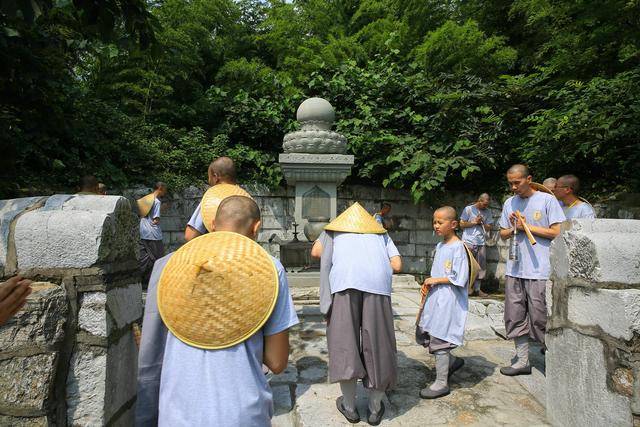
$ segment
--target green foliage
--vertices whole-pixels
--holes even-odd
[[[514,162],[528,162],[537,178],[571,172],[580,175],[591,194],[640,190],[640,180],[633,177],[639,161],[636,147],[640,114],[640,4],[636,1],[477,0],[457,1],[413,0],[200,0],[147,3],[140,0],[78,1],[0,1],[0,148],[4,151],[0,189],[3,197],[43,191],[70,191],[79,177],[92,172],[113,189],[163,179],[174,189],[205,181],[207,165],[215,156],[228,155],[238,161],[242,180],[275,186],[282,183],[282,173],[276,162],[284,133],[295,129],[295,111],[302,100],[310,96],[325,96],[337,110],[336,128],[346,136],[356,162],[350,181],[412,190],[415,201],[449,189],[504,191],[503,171]]]
[[[488,37],[480,30],[476,22],[468,20],[463,25],[459,25],[452,21],[447,21],[436,30],[427,34],[424,41],[416,50],[416,59],[428,74],[450,73],[458,75],[469,74],[485,77],[495,76],[506,72],[514,65],[517,55],[516,50],[505,45],[505,38],[496,36]]]

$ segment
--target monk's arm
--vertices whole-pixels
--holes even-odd
[[[390,258],[390,262],[393,273],[398,273],[401,271],[402,267],[402,261],[400,256],[395,256]]]
[[[264,353],[263,362],[273,373],[278,374],[282,372],[288,366],[289,348],[289,337],[288,330],[276,334],[275,335],[265,336],[264,341]]]
[[[201,233],[192,227],[188,225],[187,226],[185,230],[184,237],[184,238],[186,242],[187,242],[201,235]]]
[[[532,234],[545,238],[552,240],[560,234],[560,223],[551,224],[549,228],[545,227],[536,226],[528,224],[530,230]]]
[[[313,245],[311,251],[311,256],[315,258],[320,258],[322,253],[322,245],[320,241],[318,240],[316,240]]]

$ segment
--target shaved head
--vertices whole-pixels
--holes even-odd
[[[232,231],[249,237],[253,236],[255,226],[260,220],[260,211],[258,206],[254,200],[245,196],[231,196],[224,199],[218,207],[214,223],[215,231]]]
[[[550,188],[555,186],[557,182],[556,178],[550,177],[544,180],[542,184],[546,187]]]
[[[227,157],[220,157],[211,162],[208,171],[209,177],[216,176],[220,182],[232,184],[236,184],[236,170],[234,162],[231,158]]]
[[[512,175],[517,174],[522,177],[525,178],[529,176],[530,174],[528,167],[522,164],[513,164],[515,165],[511,166],[507,172],[507,175]]]
[[[457,219],[457,215],[456,211],[453,207],[449,206],[445,206],[438,208],[434,213],[434,215],[439,214],[443,215],[446,219],[454,221],[458,220]]]
[[[482,202],[486,202],[490,201],[490,197],[488,193],[483,193],[478,197],[478,201]]]
[[[559,186],[565,186],[573,190],[573,193],[576,194],[579,192],[580,188],[580,182],[579,178],[574,175],[568,174],[570,175],[565,175],[561,176],[558,180]]]

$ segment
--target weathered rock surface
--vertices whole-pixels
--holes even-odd
[[[56,352],[52,352],[26,357],[14,357],[0,361],[0,396],[0,407],[10,407],[14,411],[20,410],[26,412],[32,411],[44,413],[47,400],[49,396],[49,390],[54,379],[54,368],[57,356]]]
[[[607,367],[605,362],[603,345],[598,339],[586,336],[569,329],[563,329],[547,335],[547,343],[552,350],[547,355],[546,375],[547,379],[547,414],[552,424],[560,426],[631,426],[633,422],[629,408],[629,398],[613,392],[607,387]]]
[[[35,282],[32,286],[32,294],[28,297],[27,304],[23,310],[19,312],[0,329],[0,351],[10,351],[37,346],[51,346],[59,342],[63,337],[66,315],[68,310],[65,290],[60,286],[51,283],[41,282]]]

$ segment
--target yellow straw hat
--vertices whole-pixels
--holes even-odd
[[[180,248],[168,261],[160,277],[157,295],[158,308],[163,322],[178,339],[192,346],[205,349],[221,349],[231,347],[248,339],[262,327],[273,311],[278,295],[278,274],[271,256],[255,241],[234,232],[214,232],[197,237]]]
[[[151,193],[137,200],[136,202],[138,209],[139,215],[142,217],[146,217],[149,213],[153,206],[156,197],[154,193]]]
[[[331,231],[367,234],[382,234],[386,233],[384,227],[377,222],[357,201],[355,203],[338,216],[325,227],[324,230]]]
[[[234,184],[221,183],[209,188],[205,193],[202,199],[201,206],[201,214],[204,225],[209,232],[213,232],[212,225],[213,221],[215,218],[218,207],[225,198],[232,196],[243,196],[251,198],[250,194],[239,186]]]
[[[530,187],[538,191],[540,191],[553,195],[553,192],[547,187],[542,184],[534,182],[531,182]]]
[[[473,255],[473,254],[467,245],[463,243],[468,258],[469,264],[469,282],[468,284],[469,288],[473,285],[480,271],[480,266]]]

